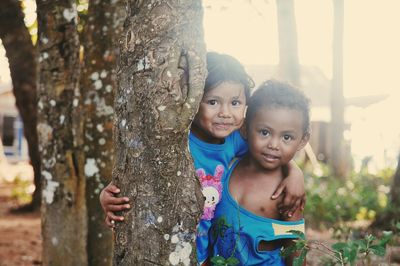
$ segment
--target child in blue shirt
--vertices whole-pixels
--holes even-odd
[[[286,231],[293,230],[304,231],[304,221],[301,210],[297,209],[292,217],[282,216],[278,210],[277,201],[271,200],[269,196],[284,179],[282,168],[291,161],[296,152],[304,147],[309,139],[309,103],[304,94],[287,84],[271,80],[264,83],[254,93],[250,99],[246,116],[246,133],[248,141],[249,151],[243,158],[236,160],[223,182],[223,190],[222,199],[216,208],[212,228],[210,232],[210,244],[213,256],[234,257],[240,261],[239,265],[291,265],[293,256],[285,261],[280,255],[281,246],[290,245],[294,236]]]
[[[198,261],[203,264],[209,257],[208,231],[211,225],[211,220],[214,216],[214,210],[222,195],[222,179],[226,174],[229,164],[233,158],[245,154],[247,150],[247,144],[239,131],[243,123],[247,100],[250,94],[250,90],[253,85],[252,79],[248,76],[243,67],[237,60],[230,56],[211,52],[207,54],[207,67],[208,73],[205,84],[204,94],[197,113],[190,128],[189,145],[197,175],[202,185],[202,191],[205,198],[204,211],[198,226],[196,242]],[[304,205],[304,182],[302,172],[292,163],[288,163],[289,175],[275,192],[275,198],[285,191],[285,201],[282,201],[283,209],[289,215],[301,205]],[[111,183],[100,193],[100,201],[106,214],[106,224],[112,228],[114,221],[122,221],[124,216],[116,216],[114,212],[130,208],[129,199],[125,197],[119,198],[114,195],[120,192],[117,187]],[[272,193],[267,196],[271,197]]]

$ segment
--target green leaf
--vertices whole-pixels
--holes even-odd
[[[292,245],[290,246],[289,246],[285,248],[281,251],[281,255],[282,257],[286,257],[295,252],[298,250],[296,246],[297,245]]]
[[[234,257],[229,257],[226,261],[226,265],[234,266],[239,264],[240,263],[238,259]]]
[[[348,244],[343,242],[339,242],[334,244],[333,243],[332,248],[337,251],[342,251],[348,248]]]
[[[376,255],[381,257],[385,256],[386,252],[386,248],[384,246],[380,245],[372,245],[371,247],[370,245],[370,250]]]
[[[226,265],[226,261],[225,258],[224,258],[221,256],[214,256],[216,257],[212,257],[211,260],[212,265],[216,265],[218,266],[222,265],[220,266]]]
[[[400,230],[400,222],[397,222],[396,224],[396,228]]]
[[[304,240],[306,239],[305,235],[302,231],[294,230],[288,230],[290,231],[286,231],[294,235],[300,239]]]
[[[306,257],[308,251],[307,249],[303,249],[300,255],[299,256],[294,258],[293,262],[293,266],[302,266]]]

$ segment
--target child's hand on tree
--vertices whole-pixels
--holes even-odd
[[[125,217],[121,216],[117,216],[114,212],[119,211],[126,210],[130,208],[129,202],[129,198],[125,197],[121,197],[119,198],[115,196],[120,192],[120,189],[111,183],[103,189],[100,194],[100,202],[103,209],[106,215],[105,222],[108,227],[113,228],[115,221],[123,221]]]

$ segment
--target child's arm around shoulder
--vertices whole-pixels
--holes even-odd
[[[304,177],[303,173],[296,163],[292,159],[285,167],[286,176],[279,185],[273,194],[271,199],[275,200],[284,192],[284,196],[282,200],[278,205],[279,212],[287,217],[293,216],[295,212],[299,209],[301,211],[304,209],[306,197],[305,190],[304,181]]]

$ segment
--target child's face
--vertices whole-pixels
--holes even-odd
[[[220,143],[235,130],[239,129],[243,123],[246,104],[246,100],[244,87],[241,83],[225,82],[204,94],[197,113],[192,124],[191,130],[197,137],[206,142],[213,143]]]
[[[293,157],[297,151],[304,147],[307,142],[309,137],[308,133],[305,134],[303,128],[303,115],[299,110],[284,108],[270,108],[263,106],[255,114],[247,129],[248,140],[251,157],[257,161],[259,165],[266,169],[272,170],[288,163]]]

